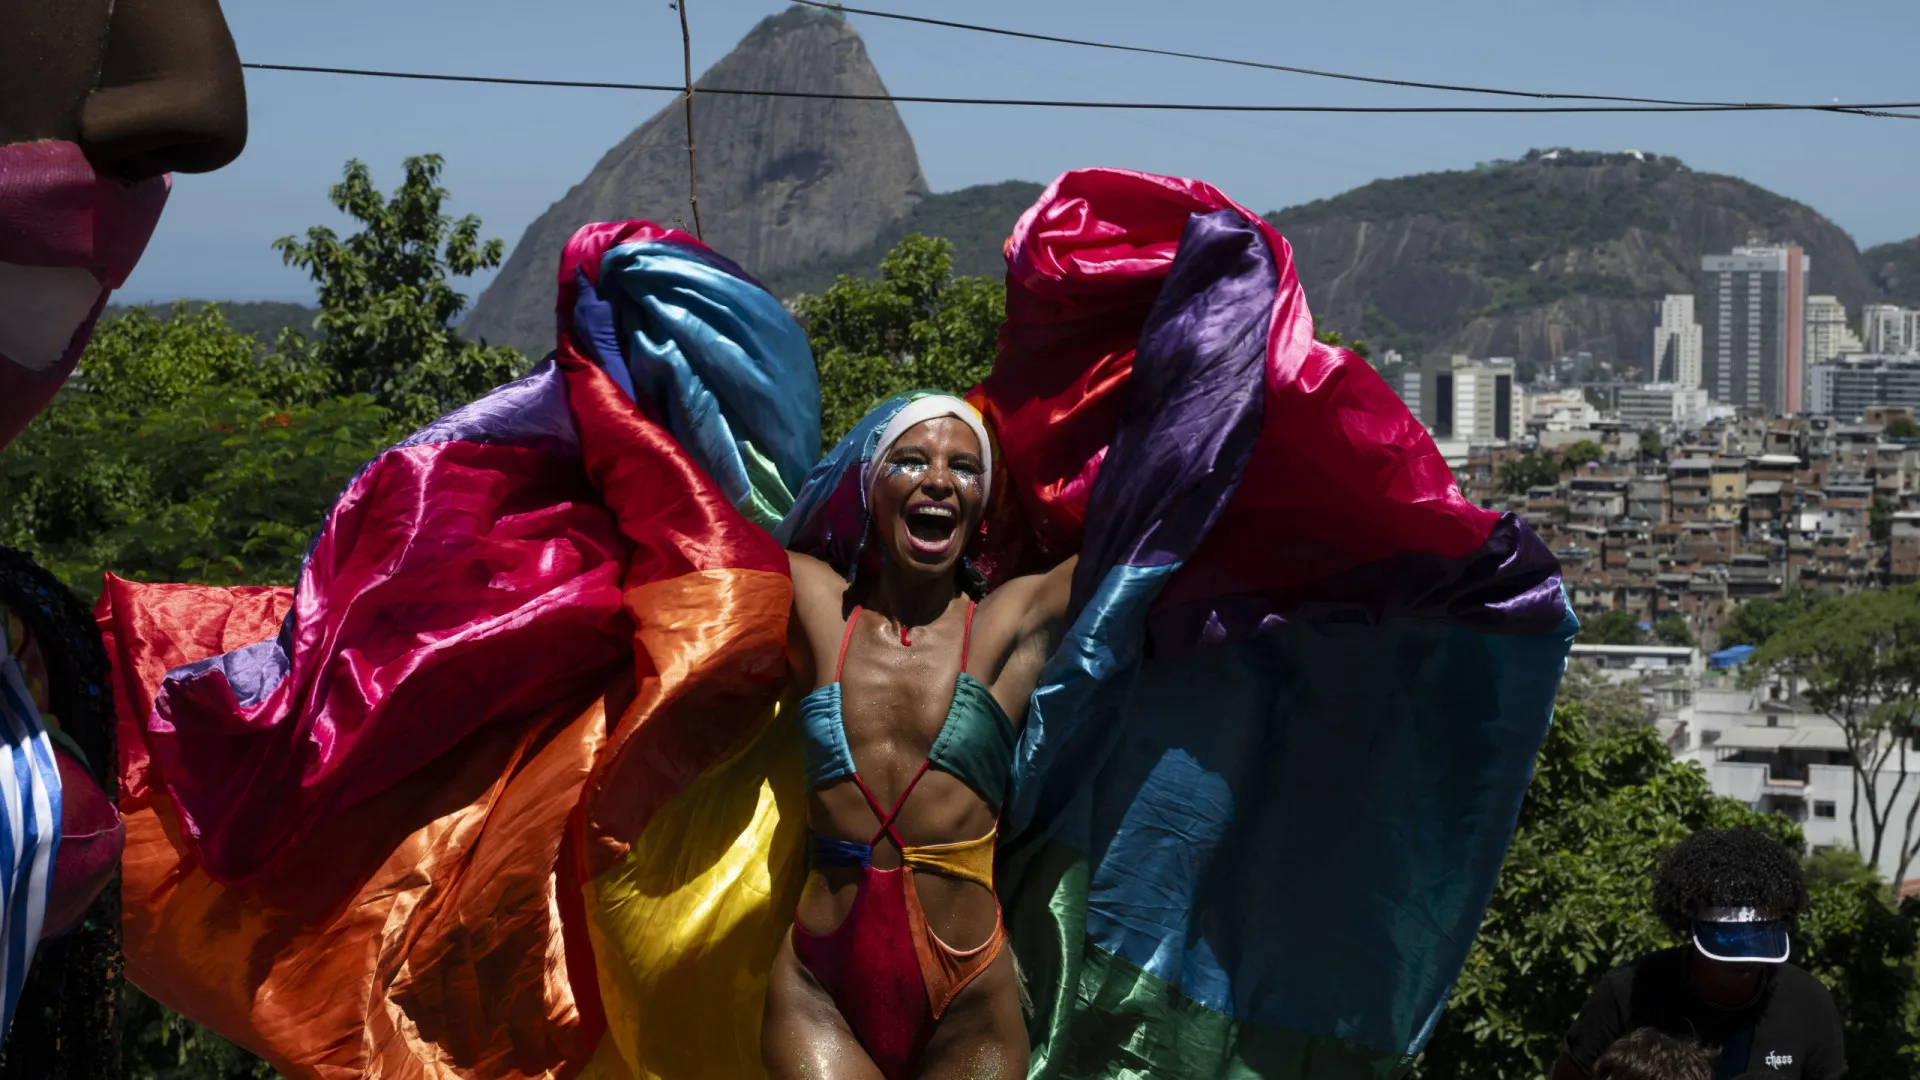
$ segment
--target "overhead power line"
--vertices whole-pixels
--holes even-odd
[[[1914,120],[1920,116],[1883,110],[1920,108],[1919,102],[1806,104],[1748,103],[1657,105],[1440,106],[1359,106],[1296,104],[1277,105],[998,98],[769,90],[699,87],[700,94],[778,98],[1015,107],[1244,113],[1430,114],[1521,114],[1782,112],[1800,111],[1841,112]],[[306,65],[244,63],[247,69],[446,82],[587,89],[686,93],[682,85],[521,78],[394,71]]]
[[[801,5],[836,12],[1042,42],[1183,59],[1383,86],[1546,100],[1574,100],[1668,106],[1709,107],[1762,106],[1770,108],[1792,108],[1768,103],[1701,101],[1613,95],[1533,91],[1388,78],[1174,50],[1081,39],[899,13],[850,7],[821,0],[792,0]],[[1835,104],[1826,111],[1871,113],[1854,107]]]

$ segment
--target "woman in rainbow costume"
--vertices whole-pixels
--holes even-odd
[[[302,1078],[1101,1076],[1330,1078],[1398,1076],[1431,1032],[1474,936],[1513,826],[1574,629],[1552,557],[1520,521],[1468,505],[1424,431],[1363,361],[1317,341],[1286,242],[1207,184],[1118,170],[1065,174],[1020,221],[1008,243],[1008,317],[992,375],[964,399],[912,394],[880,404],[818,464],[818,383],[803,332],[745,272],[685,235],[641,222],[586,226],[560,265],[557,351],[530,374],[390,448],[348,484],[291,589],[143,585],[110,579],[100,610],[120,708],[127,966],[139,986]]]

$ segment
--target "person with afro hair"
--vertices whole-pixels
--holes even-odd
[[[1596,1062],[1592,1080],[1712,1080],[1718,1053],[1717,1049],[1704,1046],[1692,1039],[1680,1039],[1650,1027],[1638,1029],[1615,1041]]]
[[[1621,1038],[1645,1028],[1717,1048],[1714,1080],[1754,1077],[1836,1080],[1846,1074],[1842,1025],[1830,993],[1814,976],[1788,962],[1792,938],[1810,901],[1796,855],[1770,836],[1751,830],[1700,830],[1673,848],[1662,861],[1653,883],[1651,907],[1681,944],[1639,958],[1608,973],[1590,995],[1553,1066],[1550,1080],[1598,1080],[1602,1058]]]

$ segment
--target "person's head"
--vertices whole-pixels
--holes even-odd
[[[1596,1061],[1590,1080],[1712,1080],[1717,1053],[1694,1040],[1674,1037],[1649,1027],[1642,1027],[1616,1040]]]
[[[1698,993],[1717,1004],[1739,1004],[1750,998],[1773,966],[1788,959],[1791,934],[1808,903],[1808,893],[1798,859],[1783,845],[1762,833],[1747,829],[1701,830],[1680,843],[1665,858],[1654,880],[1653,903],[1656,915],[1673,933],[1687,940],[1694,955],[1690,964]]]
[[[992,449],[980,416],[962,399],[941,395],[918,398],[905,405],[882,431],[866,471],[867,495],[882,571],[922,579],[956,573],[968,542],[980,525],[989,492]]]
[[[9,0],[0,32],[0,447],[25,425],[70,373],[109,291],[123,283],[143,251],[167,196],[169,173],[211,171],[236,158],[246,139],[245,93],[239,59],[217,0]]]

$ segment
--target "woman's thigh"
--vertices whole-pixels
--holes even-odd
[[[1030,1049],[1009,942],[990,966],[955,997],[940,1021],[928,1046],[921,1075],[926,1080],[1022,1080],[1027,1074]]]
[[[883,1080],[827,992],[805,968],[793,950],[790,930],[775,958],[770,974],[762,1034],[762,1058],[771,1080]]]

